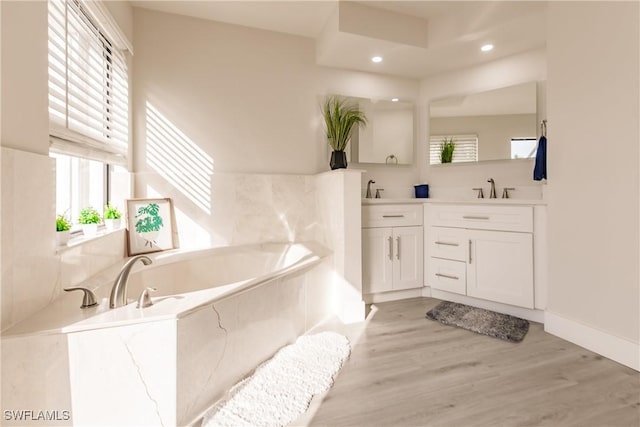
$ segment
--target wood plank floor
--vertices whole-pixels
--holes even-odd
[[[533,323],[523,342],[512,344],[425,319],[425,313],[439,303],[435,298],[416,298],[407,300],[377,304],[365,327],[354,325],[341,330],[354,342],[351,355],[329,392],[313,402],[309,412],[293,425],[328,426],[457,426],[572,426],[589,427],[640,426],[640,373],[544,332],[541,324]]]

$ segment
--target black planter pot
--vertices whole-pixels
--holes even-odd
[[[344,168],[347,168],[347,160],[346,153],[343,151],[333,151],[331,155],[330,164],[330,166],[332,170]]]

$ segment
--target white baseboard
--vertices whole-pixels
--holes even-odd
[[[640,344],[618,337],[559,315],[546,311],[545,314],[545,331],[556,336],[592,351],[640,372]]]
[[[363,296],[366,304],[375,303],[379,303],[399,300],[423,296],[423,288],[415,288],[406,290],[383,292],[384,293],[366,294]]]
[[[545,315],[544,311],[531,309],[490,301],[444,291],[437,289],[431,289],[431,297],[435,298],[459,303],[481,308],[518,317],[532,321],[542,323],[545,321]]]

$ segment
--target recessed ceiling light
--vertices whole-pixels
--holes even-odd
[[[382,62],[383,58],[380,56],[375,56],[371,58],[371,61],[375,63],[378,63]]]
[[[400,100],[397,98],[392,98],[391,101],[393,102],[397,102]]]
[[[481,51],[486,52],[493,50],[494,46],[495,45],[490,44],[486,44],[481,47]]]

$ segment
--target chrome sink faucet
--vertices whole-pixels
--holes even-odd
[[[487,182],[491,183],[490,195],[489,198],[497,198],[495,186],[495,182],[493,178],[490,178]]]
[[[132,257],[122,268],[115,281],[111,291],[109,307],[113,309],[127,304],[127,290],[128,278],[131,270],[135,263],[139,260],[145,265],[148,265],[152,263],[151,259],[144,255],[137,255],[139,256]]]
[[[372,195],[371,188],[371,184],[375,184],[375,181],[373,180],[369,180],[367,184],[366,194],[365,197],[369,199],[373,197]]]

